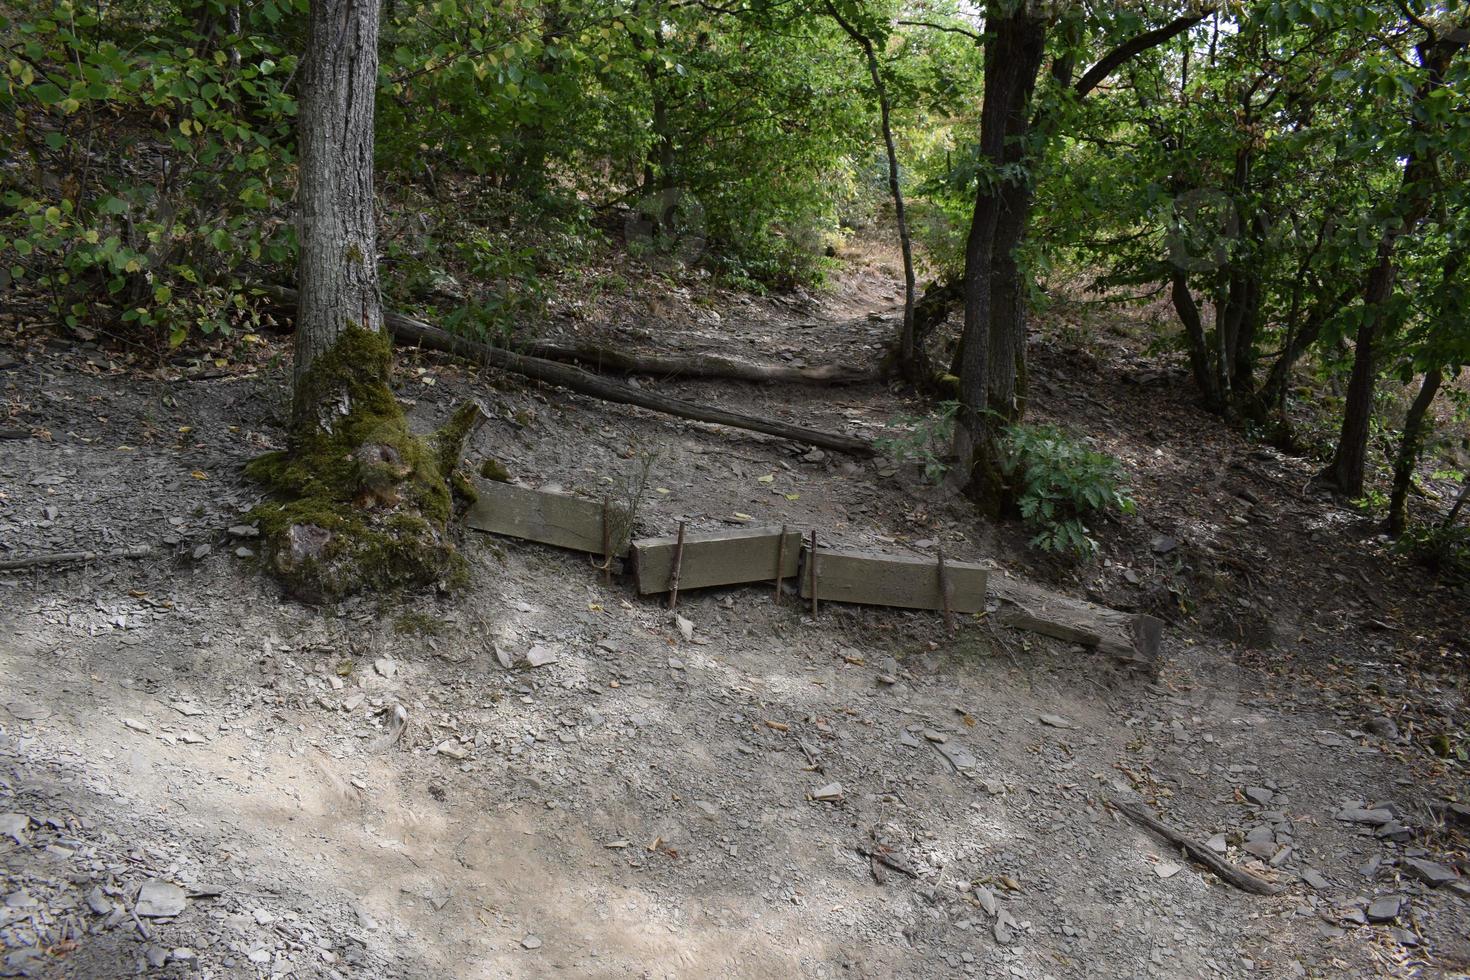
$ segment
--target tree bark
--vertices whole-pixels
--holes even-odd
[[[614,403],[629,404],[684,418],[754,431],[864,458],[873,456],[876,450],[867,440],[778,421],[750,416],[701,405],[612,381],[574,367],[516,353],[462,338],[423,322],[406,317],[393,316],[388,324],[396,338],[404,342],[442,351]]]
[[[1172,269],[1171,278],[1172,287],[1171,296],[1175,310],[1185,330],[1192,373],[1207,408],[1215,412],[1223,407],[1217,377],[1210,364],[1210,350],[1199,309],[1188,284],[1187,272],[1176,267]]]
[[[965,482],[983,510],[995,516],[1005,509],[1010,495],[1002,465],[1000,443],[1001,428],[1018,420],[1025,409],[1026,341],[1025,280],[1017,253],[1028,227],[1033,198],[1029,164],[1036,153],[1029,144],[1048,136],[1056,114],[1041,112],[1032,117],[1032,101],[1045,49],[1051,14],[1046,5],[1010,0],[990,0],[985,9],[985,85],[981,111],[980,154],[987,167],[980,177],[965,251],[964,284],[965,325],[959,355],[959,410],[955,430],[956,476]],[[1070,88],[1076,99],[1085,97],[1130,58],[1188,30],[1203,18],[1192,14],[1130,39],[1104,56]],[[1068,55],[1055,63],[1052,77],[1065,86],[1073,68]]]
[[[513,345],[514,352],[534,358],[583,364],[599,372],[646,375],[661,378],[738,380],[759,383],[784,383],[814,385],[840,385],[870,383],[884,380],[889,374],[883,362],[867,368],[834,362],[800,367],[783,364],[750,361],[706,353],[678,354],[642,353],[587,341],[529,341]],[[275,286],[255,286],[258,290],[280,303],[279,311],[294,317],[299,294],[295,289]],[[390,333],[412,335],[426,323],[389,309],[384,311],[384,323]],[[16,438],[29,437],[28,430]]]
[[[311,4],[308,45],[302,71],[298,132],[301,214],[298,280],[301,292],[296,321],[296,387],[320,354],[331,348],[350,323],[374,333],[383,328],[377,274],[373,171],[374,116],[377,69],[378,5],[364,0],[316,0]],[[317,406],[297,405],[297,412],[314,412]]]
[[[1005,499],[998,426],[989,414],[992,378],[1014,384],[1013,361],[991,366],[992,343],[1000,352],[1012,348],[1014,337],[992,339],[996,295],[994,269],[1003,212],[1014,218],[1012,183],[1029,179],[1005,164],[1024,158],[1024,146],[1016,141],[1023,139],[1029,125],[1030,106],[1045,48],[1046,20],[1032,12],[1027,4],[1007,5],[996,0],[988,5],[985,49],[985,83],[981,116],[980,154],[987,165],[979,180],[965,253],[964,280],[965,297],[959,399],[955,441],[956,455],[971,491],[985,511],[997,517]],[[1013,232],[1008,225],[1002,238],[1019,241],[1024,225]],[[1000,299],[1003,308],[1014,299],[1008,294]]]
[[[891,107],[887,89],[872,39],[858,29],[843,16],[832,0],[827,0],[826,5],[830,14],[839,25],[862,50],[880,109],[880,128],[886,151],[888,186],[895,210],[895,221],[899,237],[905,282],[903,319],[899,338],[898,353],[900,370],[906,380],[917,386],[929,382],[929,368],[923,352],[916,344],[915,323],[916,276],[896,146],[891,125]]]
[[[1443,380],[1442,370],[1436,367],[1426,371],[1419,390],[1406,415],[1400,448],[1395,461],[1392,490],[1389,507],[1388,528],[1390,535],[1400,536],[1407,527],[1407,500],[1414,472],[1428,429],[1426,422],[1427,414]]]
[[[374,0],[311,0],[298,123],[301,218],[293,409],[286,450],[256,458],[246,471],[272,494],[251,513],[260,526],[267,565],[296,596],[316,603],[360,591],[451,581],[463,566],[446,533],[452,510],[451,484],[463,439],[476,423],[478,411],[457,411],[432,447],[411,434],[390,386],[391,340],[385,335],[378,289],[373,178],[374,101],[377,78],[378,3]],[[466,479],[453,484],[473,492]]]
[[[1405,154],[1401,181],[1394,207],[1399,213],[1380,237],[1375,264],[1368,275],[1363,292],[1362,320],[1357,331],[1353,365],[1341,429],[1334,455],[1318,479],[1351,498],[1363,495],[1368,440],[1377,370],[1377,347],[1385,322],[1396,276],[1395,250],[1399,239],[1411,233],[1429,211],[1438,170],[1434,135],[1424,112],[1425,103],[1442,86],[1453,57],[1467,46],[1466,32],[1462,30],[1438,39],[1431,35],[1418,47],[1418,56],[1425,74],[1412,99],[1414,145]]]

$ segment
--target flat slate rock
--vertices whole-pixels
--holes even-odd
[[[141,917],[166,917],[175,916],[183,912],[187,903],[186,891],[178,886],[160,879],[151,879],[142,884],[135,907],[136,914]]]
[[[1402,863],[1403,870],[1415,877],[1436,888],[1455,881],[1457,877],[1456,873],[1448,867],[1439,863],[1417,858],[1407,858]]]
[[[1301,879],[1312,888],[1316,890],[1325,890],[1331,887],[1330,881],[1317,870],[1308,868],[1301,872]]]
[[[1369,922],[1378,923],[1390,922],[1396,920],[1402,908],[1403,898],[1397,895],[1386,895],[1376,899],[1366,908],[1366,917]]]

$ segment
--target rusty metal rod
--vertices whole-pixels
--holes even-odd
[[[669,580],[670,596],[668,606],[669,610],[674,610],[677,604],[683,552],[685,537],[686,522],[680,521],[678,531],[676,546],[671,567]]]
[[[781,601],[781,589],[783,580],[784,552],[784,542],[788,527],[782,523],[777,545],[774,594],[774,602],[779,605]]]
[[[955,626],[952,608],[952,587],[945,563],[942,547],[937,550],[937,563],[938,583],[946,630],[952,633],[955,631]]]
[[[817,576],[817,533],[814,528],[810,533],[810,542],[808,558],[808,576],[812,618],[816,618],[818,613]]]

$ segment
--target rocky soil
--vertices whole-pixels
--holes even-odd
[[[1470,969],[1464,766],[1426,752],[1422,735],[1466,717],[1461,675],[1423,662],[1465,656],[1464,608],[1453,583],[1420,584],[1347,514],[1293,489],[1307,464],[1215,432],[1141,355],[1080,377],[1087,350],[1044,338],[1037,370],[1052,416],[1088,432],[1131,465],[1141,514],[1105,531],[1104,560],[1079,570],[1028,557],[1022,532],[982,527],[913,465],[853,462],[757,436],[614,407],[410,352],[400,362],[400,393],[425,431],[472,393],[495,415],[472,446],[529,485],[624,496],[643,482],[642,531],[781,520],[843,543],[977,560],[1171,620],[1158,676],[1124,673],[1090,652],[966,618],[952,637],[935,615],[827,605],[817,618],[755,586],[683,594],[679,609],[692,631],[619,580],[607,584],[584,556],[472,534],[462,542],[476,574],[468,590],[308,607],[285,600],[255,569],[243,463],[278,440],[289,347],[268,337],[232,362],[141,370],[109,349],[8,334],[0,382],[10,420],[32,436],[0,442],[0,557],[149,546],[151,555],[0,573],[0,974],[21,976],[392,977],[935,977],[1458,976]],[[854,273],[832,300],[678,305],[661,318],[581,317],[562,326],[629,343],[809,360],[871,358],[891,329],[891,279]],[[676,394],[858,434],[881,435],[915,408],[886,387],[783,388],[639,378]],[[1284,888],[1267,898],[1234,890],[1108,804],[1139,797],[1172,826]]]

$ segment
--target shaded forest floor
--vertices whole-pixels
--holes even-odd
[[[1165,662],[1156,680],[1119,673],[1093,653],[968,619],[951,639],[934,615],[831,605],[815,620],[755,587],[683,595],[693,640],[622,582],[605,585],[584,556],[466,533],[474,582],[459,594],[357,600],[324,610],[287,602],[254,570],[252,539],[232,532],[257,497],[240,466],[281,439],[290,343],[267,335],[221,362],[127,365],[115,350],[8,323],[0,340],[0,397],[31,438],[0,443],[0,556],[150,544],[156,556],[0,576],[0,973],[96,977],[200,970],[204,976],[946,976],[1089,977],[1459,975],[1470,969],[1464,766],[1428,750],[1466,731],[1467,590],[1391,555],[1368,519],[1307,488],[1313,465],[1246,440],[1193,407],[1181,367],[1150,355],[1136,322],[1058,303],[1034,340],[1034,416],[1091,437],[1125,462],[1139,513],[1101,529],[1102,559],[1080,568],[1029,554],[1021,528],[984,526],[913,464],[859,463],[759,436],[598,403],[417,351],[400,354],[398,386],[417,428],[432,429],[462,397],[482,397],[493,412],[468,454],[495,457],[521,482],[602,496],[647,479],[639,531],[776,522],[818,528],[827,542],[984,561],[1076,594],[1167,619]],[[567,294],[553,329],[652,350],[712,351],[767,360],[870,361],[894,330],[892,270],[858,262],[826,294],[754,299],[658,283],[592,302]],[[886,436],[921,407],[884,384],[826,389],[640,377],[637,383],[699,401],[866,436]],[[1169,822],[1288,887],[1270,899],[1233,891],[1102,804],[1117,792],[1140,792]],[[554,663],[505,668],[538,644]],[[835,781],[840,800],[808,798]]]

